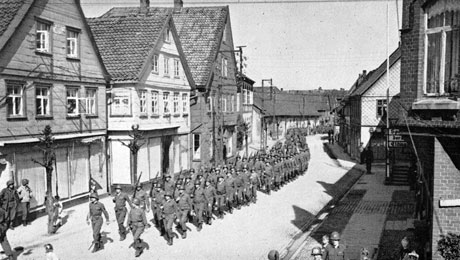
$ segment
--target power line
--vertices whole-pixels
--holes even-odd
[[[259,1],[250,0],[246,1],[242,0],[236,0],[234,1],[205,1],[187,2],[187,5],[225,5],[232,4],[236,5],[253,4],[299,4],[322,3],[349,3],[372,2],[385,2],[388,0],[285,0]],[[80,5],[134,5],[138,6],[138,2],[133,2],[123,1],[115,2],[113,1],[109,3],[100,2],[88,3],[80,3]],[[151,6],[163,6],[167,5],[171,6],[173,1],[164,1],[162,2],[157,2],[151,3]],[[56,4],[74,4],[72,3],[53,3]]]

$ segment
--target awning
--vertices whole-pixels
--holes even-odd
[[[106,134],[105,130],[103,131],[99,131],[91,133],[75,134],[65,134],[59,135],[57,134],[54,136],[55,140],[61,140],[79,138],[91,137],[104,135]],[[32,137],[30,138],[26,138],[18,139],[14,140],[0,141],[0,146],[3,146],[7,144],[20,144],[38,142],[40,141],[38,137],[34,138]]]

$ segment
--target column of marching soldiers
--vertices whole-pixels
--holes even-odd
[[[140,256],[147,245],[140,237],[146,228],[150,227],[146,215],[151,211],[153,215],[153,223],[165,239],[168,245],[173,245],[173,238],[178,235],[172,231],[175,223],[176,229],[184,240],[187,236],[187,222],[196,225],[198,232],[202,229],[204,223],[211,225],[214,217],[223,218],[225,214],[232,214],[233,210],[257,202],[257,190],[269,194],[273,191],[277,191],[285,185],[306,172],[310,156],[308,146],[303,135],[299,129],[291,129],[287,132],[285,144],[278,142],[268,151],[263,151],[251,156],[236,157],[235,161],[231,164],[221,165],[207,169],[181,171],[177,176],[166,175],[161,178],[156,178],[152,181],[149,193],[144,190],[142,184],[137,184],[132,199],[122,191],[120,186],[116,186],[116,193],[113,199],[121,242],[130,230],[133,235],[133,242],[130,247],[134,248],[136,257]],[[102,215],[108,220],[109,216],[103,204],[98,201],[97,193],[91,193],[90,210],[87,221],[91,220],[93,231],[93,252],[103,249],[100,231],[103,222]],[[131,208],[130,212],[127,211],[126,202]],[[127,225],[124,224],[127,215]]]

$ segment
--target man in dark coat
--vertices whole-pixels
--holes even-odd
[[[18,194],[14,187],[14,183],[13,180],[9,180],[8,182],[7,180],[7,187],[3,189],[0,193],[0,197],[1,207],[2,208],[6,211],[7,215],[6,221],[8,228],[14,229],[13,228],[13,222],[16,216],[17,209],[19,205],[20,202]]]
[[[9,216],[7,212],[2,208],[0,208],[0,243],[2,247],[4,252],[7,256],[6,260],[10,260],[14,259],[13,252],[10,245],[6,235],[9,226],[9,222],[8,220]]]
[[[364,152],[364,157],[366,165],[367,174],[371,174],[372,173],[371,171],[372,165],[374,158],[373,153],[371,147],[367,147]]]

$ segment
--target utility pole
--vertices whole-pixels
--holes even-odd
[[[272,81],[272,79],[262,79],[262,107],[265,112],[266,110],[264,106],[264,98],[265,100],[264,93],[264,82],[270,82],[271,90],[273,86]],[[262,143],[263,131],[262,129],[261,132],[262,132],[261,139],[261,149],[265,149],[267,142],[267,133],[265,133],[264,143],[263,141]],[[264,126],[264,121],[262,121],[262,126]],[[265,116],[264,115],[263,120],[265,120]],[[263,129],[263,127],[261,128]],[[266,123],[265,124],[266,126]]]

